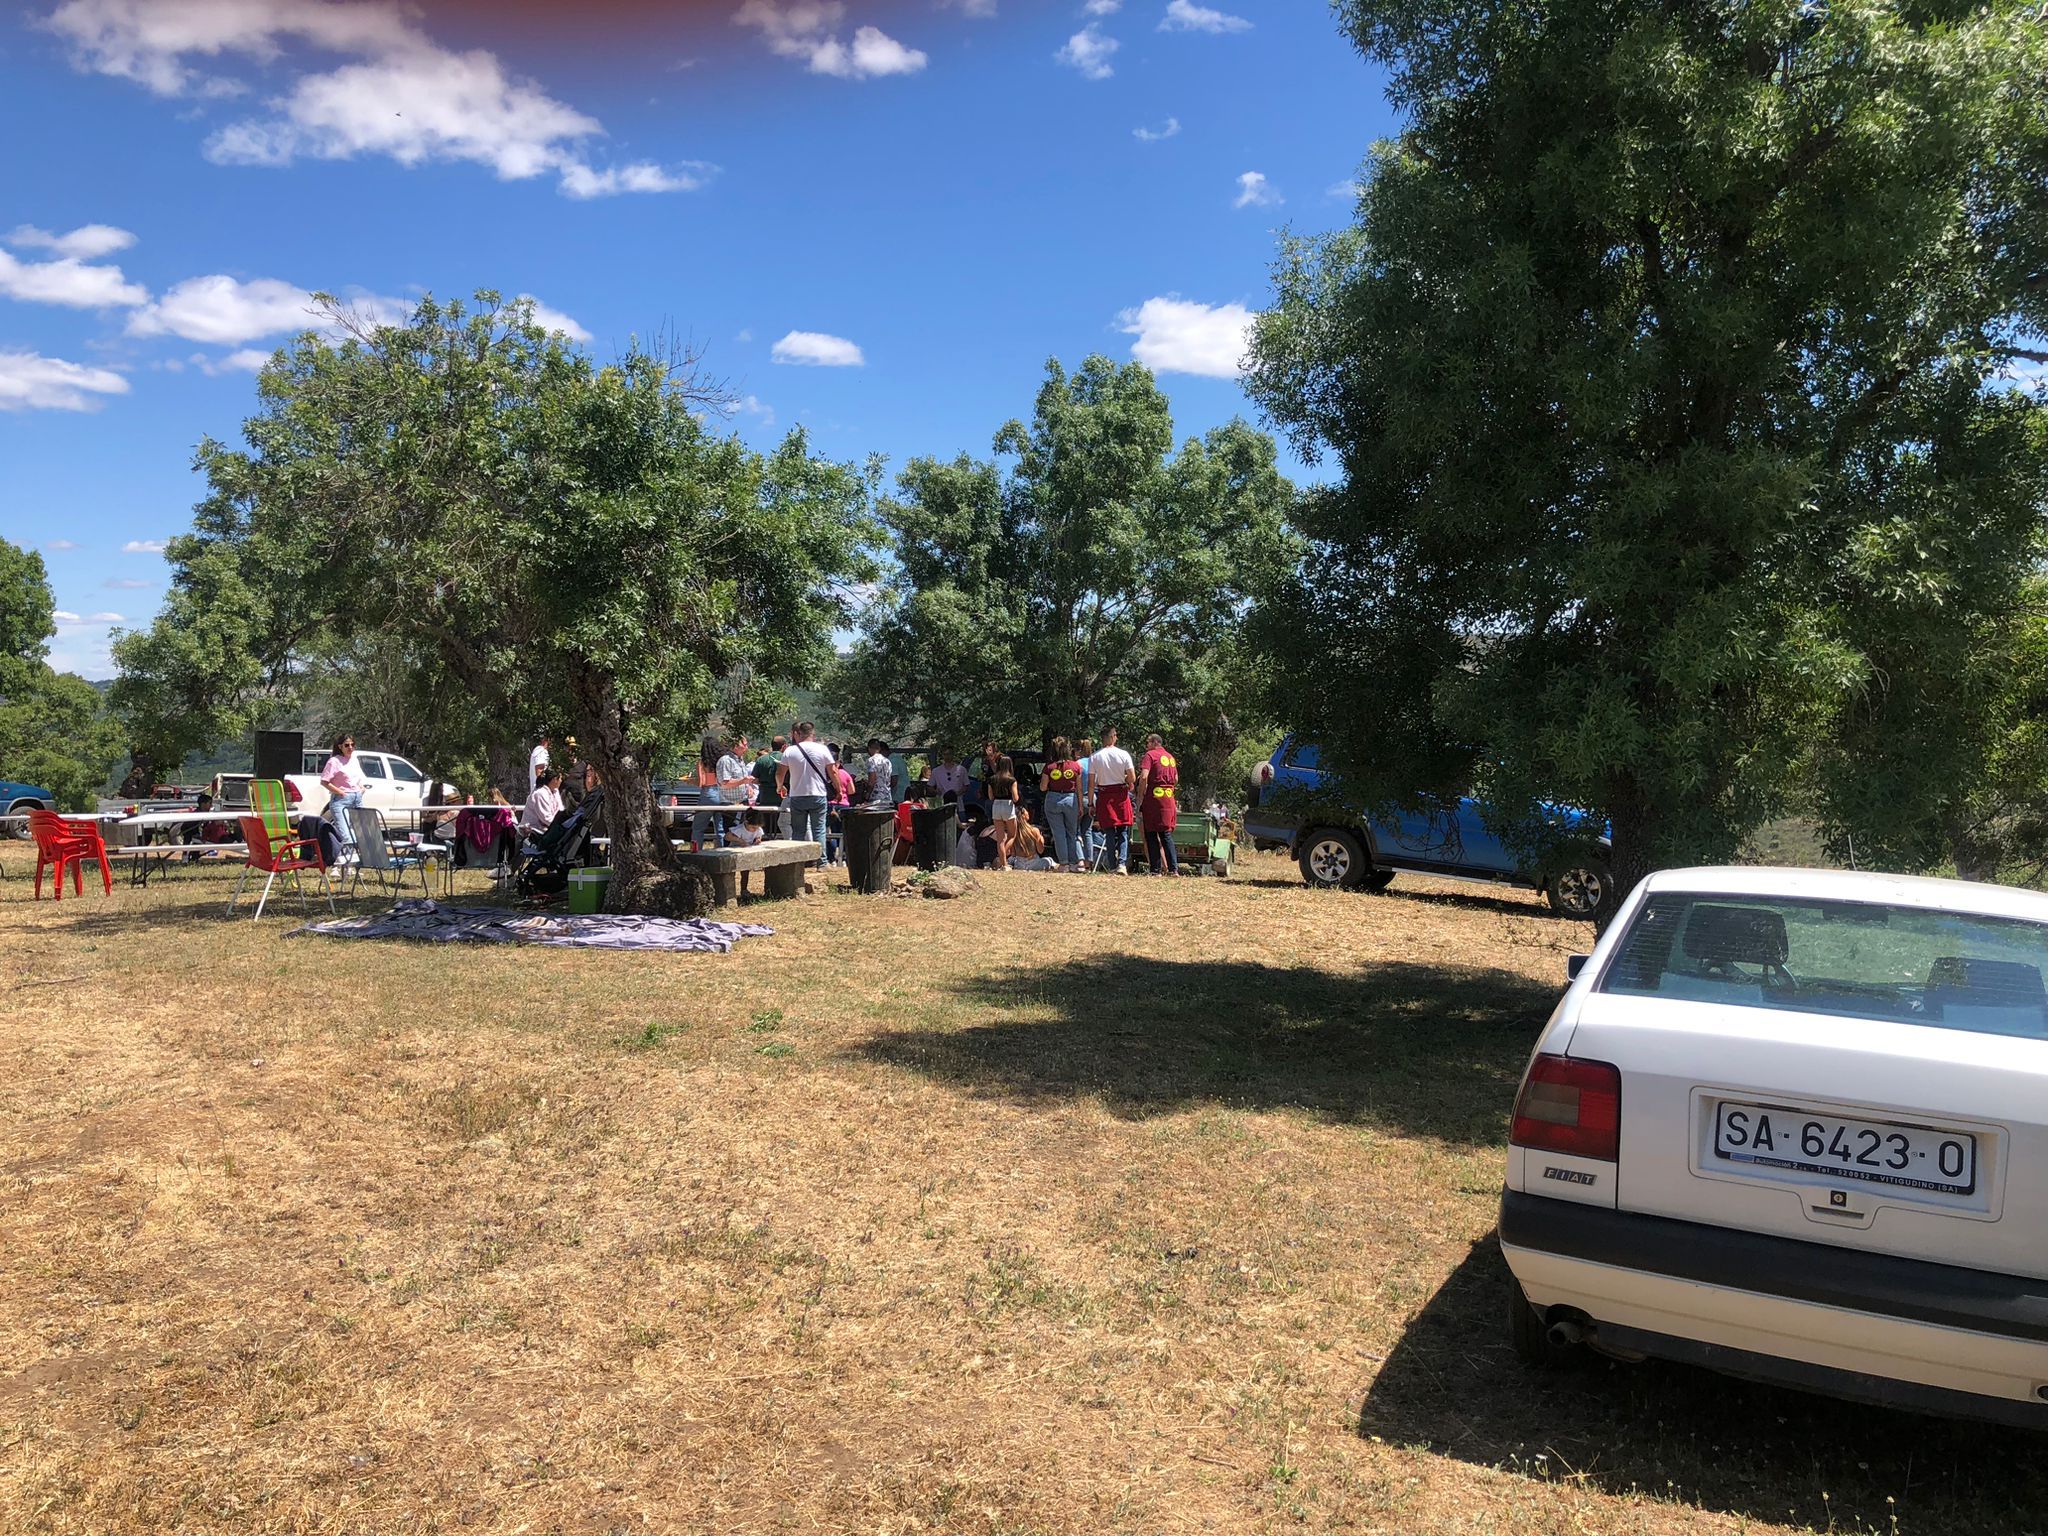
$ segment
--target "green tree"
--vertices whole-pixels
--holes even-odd
[[[1310,499],[1299,522],[1312,548],[1299,580],[1257,620],[1280,713],[1319,736],[1369,799],[1475,788],[1532,848],[1540,839],[1520,810],[1548,797],[1576,801],[1610,817],[1619,887],[1661,864],[1730,857],[1741,834],[1777,809],[1820,741],[1881,681],[1874,649],[1889,620],[1875,589],[1917,563],[1942,624],[1967,624],[2011,607],[2044,503],[2041,457],[2028,446],[2039,401],[1990,386],[2042,326],[2048,299],[2048,97],[2040,90],[2048,49],[2032,3],[1700,3],[1341,0],[1335,9],[1358,48],[1387,67],[1409,127],[1373,152],[1353,227],[1283,248],[1276,304],[1257,327],[1250,388],[1307,454],[1335,453],[1344,480]]]
[[[49,790],[64,810],[89,810],[120,753],[120,734],[91,684],[74,675],[56,673],[47,664],[48,644],[56,631],[54,604],[42,556],[0,539],[0,776]]]
[[[995,453],[1011,461],[916,459],[879,512],[893,540],[894,568],[842,673],[843,711],[874,725],[959,745],[983,738],[1035,743],[1108,725],[1168,731],[1191,753],[1230,751],[1247,676],[1235,633],[1251,593],[1288,570],[1295,550],[1284,520],[1294,494],[1268,437],[1235,420],[1175,449],[1170,407],[1147,368],[1092,356],[1072,375],[1050,362],[1031,425],[1012,420],[995,436]]]
[[[656,817],[650,776],[712,713],[723,680],[742,667],[768,679],[811,680],[830,662],[829,635],[846,617],[839,586],[864,578],[868,477],[812,456],[800,431],[766,457],[708,429],[700,415],[717,397],[698,384],[689,361],[638,350],[603,368],[534,324],[529,307],[482,293],[475,308],[423,300],[407,325],[375,328],[334,310],[340,341],[305,335],[260,375],[261,412],[245,424],[246,450],[206,443],[198,458],[211,486],[189,537],[171,544],[177,594],[195,590],[217,561],[228,573],[222,631],[247,635],[248,661],[182,657],[172,636],[136,646],[140,658],[171,654],[165,673],[223,721],[271,690],[292,691],[340,657],[423,669],[386,708],[440,734],[434,753],[459,753],[491,724],[515,741],[536,724],[566,723],[604,779],[616,910],[682,911],[695,901]]]

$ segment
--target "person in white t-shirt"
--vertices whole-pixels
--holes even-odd
[[[830,750],[815,740],[815,725],[805,720],[796,725],[791,743],[784,754],[777,782],[789,815],[791,839],[816,842],[822,850],[826,845],[830,777],[835,771]]]
[[[560,790],[562,776],[560,772],[543,765],[540,780],[529,794],[521,816],[521,827],[529,836],[536,837],[545,832],[563,808],[563,799]]]
[[[551,764],[551,735],[543,731],[538,744],[531,752],[529,760],[529,789],[538,787]]]
[[[1132,792],[1137,768],[1131,756],[1117,745],[1117,730],[1113,727],[1104,732],[1102,747],[1088,759],[1089,778],[1094,794],[1094,823],[1112,856],[1117,875],[1127,875],[1130,831],[1135,819]]]
[[[869,804],[879,806],[895,806],[893,763],[886,745],[877,737],[868,742],[869,755],[865,764]]]

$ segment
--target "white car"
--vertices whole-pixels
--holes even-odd
[[[1661,872],[1638,887],[1575,977],[1540,1038],[1515,1105],[1499,1239],[1513,1279],[1512,1328],[1517,1352],[1535,1364],[1558,1364],[1583,1344],[1622,1358],[1659,1357],[1889,1406],[2048,1428],[2048,895],[1966,882],[1812,870],[1730,868]]]
[[[382,812],[387,827],[393,830],[415,830],[431,783],[427,775],[405,758],[386,751],[357,749],[352,760],[365,781],[362,805]],[[318,776],[330,753],[311,750],[304,752],[302,773],[285,777],[286,796],[295,813],[323,814],[331,795]],[[443,783],[444,798],[451,804],[460,798],[454,786]]]

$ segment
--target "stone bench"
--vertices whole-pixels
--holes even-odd
[[[710,849],[695,853],[680,849],[676,856],[679,867],[705,875],[711,882],[717,908],[731,907],[737,903],[740,875],[758,871],[763,873],[763,894],[770,899],[787,899],[796,897],[804,884],[804,871],[824,857],[821,845],[811,841],[769,840],[748,848]]]

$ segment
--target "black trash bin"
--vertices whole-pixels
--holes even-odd
[[[913,809],[912,818],[914,854],[917,868],[923,871],[933,871],[951,865],[958,835],[958,808],[951,803]]]
[[[889,807],[853,807],[844,813],[844,849],[850,887],[865,894],[885,894],[890,890],[895,839],[895,811]]]

